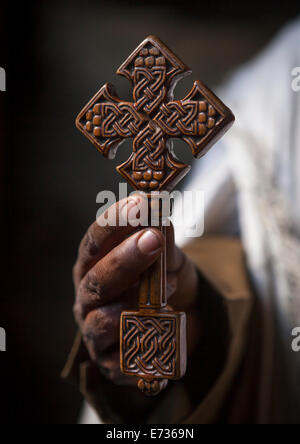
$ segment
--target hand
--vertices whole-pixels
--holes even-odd
[[[124,376],[120,370],[119,335],[120,315],[122,311],[138,309],[138,287],[140,276],[159,256],[162,250],[164,241],[162,233],[154,228],[134,227],[130,225],[120,226],[122,215],[130,220],[130,214],[137,214],[137,204],[141,205],[140,197],[131,197],[115,204],[90,227],[80,244],[78,258],[73,271],[76,299],[74,306],[74,315],[91,358],[99,367],[102,373],[115,384],[122,385],[129,385],[136,384],[135,378]],[[194,266],[174,244],[174,233],[172,225],[167,231],[167,297],[169,306],[176,310],[185,311],[187,315],[187,322],[188,354],[192,353],[198,342],[200,334],[200,317],[196,308],[197,286],[197,274]],[[117,214],[116,226],[101,226],[103,219],[109,219],[112,214]]]

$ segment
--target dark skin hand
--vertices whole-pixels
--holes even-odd
[[[120,370],[119,335],[120,315],[122,311],[138,309],[138,285],[141,274],[160,256],[164,243],[163,236],[160,231],[154,228],[134,227],[130,225],[120,227],[120,218],[127,212],[129,218],[137,213],[138,197],[131,197],[117,203],[99,218],[108,218],[117,208],[117,226],[100,226],[97,221],[89,228],[80,245],[77,261],[75,265],[73,274],[76,293],[76,300],[74,306],[74,315],[92,361],[97,364],[101,372],[112,382],[117,385],[127,386],[136,384],[136,378],[129,377],[122,374]],[[173,226],[167,229],[167,290],[168,306],[173,310],[185,311],[187,315],[187,323],[188,355],[192,354],[199,342],[201,330],[201,318],[196,305],[197,291],[197,273],[195,267],[175,245]]]

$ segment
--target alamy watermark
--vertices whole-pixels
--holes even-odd
[[[6,90],[6,72],[4,68],[0,67],[0,91],[5,92]]]
[[[294,67],[291,72],[291,76],[293,77],[291,85],[294,92],[299,92],[300,90],[300,67]]]
[[[6,334],[5,329],[0,327],[0,351],[6,351]]]
[[[300,327],[296,327],[292,330],[291,334],[294,339],[292,340],[291,347],[294,352],[300,352]]]
[[[108,226],[123,226],[130,225],[135,227],[142,226],[150,226],[155,227],[161,225],[168,226],[172,223],[174,227],[182,229],[185,237],[199,237],[203,235],[204,231],[204,192],[200,190],[182,192],[178,191],[169,192],[165,191],[159,192],[154,192],[147,194],[143,192],[135,192],[128,194],[128,188],[126,183],[119,183],[119,196],[117,196],[111,191],[105,190],[100,192],[96,198],[96,202],[101,205],[96,215],[97,224],[103,227]],[[129,208],[125,203],[125,207],[121,205],[115,206],[116,202],[128,198],[129,202],[134,196],[134,203],[133,208]],[[151,196],[151,205],[149,208],[147,197]],[[172,217],[172,207],[175,206],[174,217]]]

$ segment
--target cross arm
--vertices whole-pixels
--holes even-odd
[[[111,159],[115,157],[118,148],[126,138],[132,138],[137,135],[141,126],[145,121],[145,117],[137,111],[133,103],[122,101],[120,100],[111,84],[107,83],[100,90],[83,109],[78,116],[76,120],[76,126],[96,147],[104,156]]]
[[[199,158],[206,154],[209,149],[220,139],[233,123],[235,118],[233,114],[215,94],[200,81],[196,81],[188,95],[183,100],[171,101],[162,105],[154,120],[160,127],[168,137],[173,137],[182,138],[191,148],[194,157]]]

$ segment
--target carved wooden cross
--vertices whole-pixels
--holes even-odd
[[[205,154],[220,137],[227,131],[234,121],[234,115],[200,80],[195,82],[191,91],[183,100],[173,100],[173,92],[177,82],[192,72],[157,38],[149,35],[137,48],[116,72],[130,80],[133,85],[133,102],[125,102],[119,99],[110,84],[106,84],[82,110],[76,120],[76,126],[96,147],[105,157],[114,158],[118,147],[128,138],[133,138],[133,151],[128,160],[116,169],[136,190],[145,191],[149,197],[149,204],[151,209],[151,200],[159,198],[159,192],[164,190],[171,191],[191,167],[177,160],[173,152],[172,138],[182,138],[190,147],[194,156],[199,158]],[[139,312],[122,312],[120,329],[121,335],[120,351],[121,355],[121,369],[125,374],[139,377],[138,387],[148,395],[158,394],[167,384],[168,379],[178,379],[184,375],[186,368],[186,326],[185,314],[181,312],[170,312],[166,310],[166,258],[165,249],[160,258],[145,274],[140,287]],[[160,219],[160,229],[165,234],[165,228]]]

